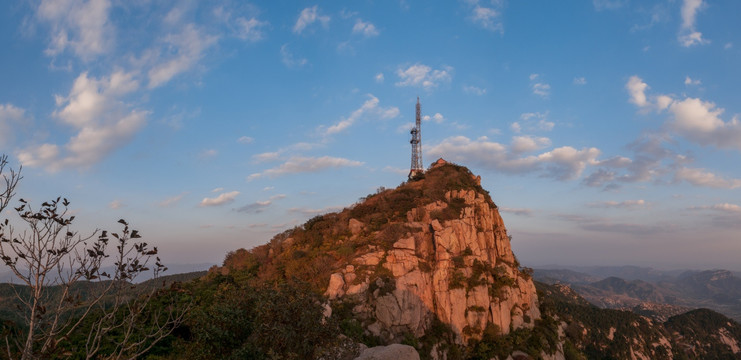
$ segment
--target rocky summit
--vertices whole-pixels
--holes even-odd
[[[326,293],[329,299],[337,301],[351,300],[359,304],[352,309],[373,334],[391,340],[408,333],[418,336],[423,336],[435,317],[452,327],[461,343],[472,337],[477,337],[489,326],[494,325],[504,333],[525,326],[530,326],[540,316],[535,288],[530,276],[521,272],[511,248],[504,223],[496,207],[478,186],[478,178],[471,178],[476,181],[476,187],[469,189],[445,189],[443,199],[433,199],[408,210],[404,219],[386,225],[404,228],[388,249],[371,245],[363,248],[342,268],[331,274]],[[366,224],[354,218],[349,218],[348,225],[351,229],[350,241],[366,236],[383,238],[385,229],[369,230]],[[429,185],[427,178],[404,186],[424,192]],[[441,176],[447,172],[433,168],[427,177]],[[453,215],[439,216],[446,213]]]
[[[246,253],[233,252],[227,259],[221,271],[228,274],[230,268],[246,267],[255,256],[261,278],[297,278],[312,283],[327,296],[333,309],[343,308],[359,323],[363,331],[388,343],[401,341],[405,336],[422,337],[438,322],[448,326],[455,333],[455,342],[464,344],[470,339],[479,338],[486,329],[505,335],[515,328],[531,327],[540,315],[535,287],[530,272],[522,270],[510,246],[510,239],[497,207],[486,190],[480,186],[480,177],[474,175],[466,168],[439,160],[421,177],[404,183],[395,189],[381,189],[341,212],[323,215],[310,220],[305,225],[276,236],[270,243]]]
[[[211,325],[223,306],[230,320],[221,325],[219,334],[243,334],[229,339],[237,350],[207,341],[186,340],[190,350],[210,347],[222,354],[236,354],[243,350],[267,354],[278,351],[300,358],[335,359],[380,358],[412,358],[433,359],[577,359],[598,358],[641,359],[704,358],[741,358],[741,324],[709,310],[699,310],[679,315],[643,316],[652,309],[625,311],[601,309],[590,304],[566,285],[534,283],[532,269],[520,267],[499,211],[488,192],[481,187],[479,178],[466,168],[439,160],[424,173],[392,189],[381,188],[341,211],[317,216],[298,226],[275,236],[269,243],[249,250],[242,249],[228,253],[222,266],[211,270],[210,275],[193,288],[217,300],[204,313],[213,312],[202,325],[194,321],[190,332]],[[609,278],[602,286],[650,294],[651,287],[626,284]],[[728,281],[729,277],[714,273],[713,281]],[[271,341],[282,344],[277,349]]]

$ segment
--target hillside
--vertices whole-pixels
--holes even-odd
[[[590,304],[566,285],[560,284],[550,285],[543,283],[535,282],[543,302],[542,307],[544,313],[553,315],[562,320],[562,340],[566,358],[579,359],[741,359],[741,324],[709,309],[700,309],[673,316],[664,321],[642,316],[632,311],[602,309]]]
[[[330,299],[333,308],[341,308],[353,303],[352,316],[368,334],[387,342],[401,341],[406,336],[423,337],[437,320],[452,328],[456,343],[463,344],[470,339],[480,338],[487,327],[495,326],[503,335],[524,326],[531,327],[540,316],[534,286],[528,273],[521,271],[512,251],[503,222],[489,194],[480,187],[480,180],[463,167],[441,162],[431,168],[422,179],[405,183],[393,190],[381,190],[344,211],[315,217],[302,226],[279,234],[268,244],[249,251],[239,250],[228,255],[220,272],[226,274],[235,269],[253,269],[260,281],[277,282],[294,278],[307,282]]]

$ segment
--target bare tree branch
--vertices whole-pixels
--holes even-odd
[[[25,296],[14,289],[27,325],[22,339],[14,339],[21,360],[44,358],[62,354],[72,335],[85,333],[84,355],[88,358],[135,358],[145,353],[182,323],[191,303],[177,306],[178,293],[155,288],[140,292],[132,285],[138,275],[151,271],[156,279],[165,268],[156,257],[158,248],[150,248],[147,243],[140,241],[139,231],[131,229],[125,220],[118,220],[123,229],[118,233],[96,230],[86,237],[70,229],[75,217],[68,214],[68,199],[57,198],[43,203],[36,210],[23,199],[19,199],[20,205],[14,209],[25,229],[19,234],[7,219],[0,223],[0,259],[29,290]],[[7,163],[7,155],[0,157],[0,170],[5,186],[0,189],[0,213],[6,208],[15,194],[15,189],[22,176],[11,169],[9,175],[3,174]],[[169,296],[173,302],[160,308],[152,300],[167,301]],[[8,357],[14,359],[7,336]],[[112,351],[101,354],[104,345]],[[114,268],[109,272],[103,269],[109,264]],[[116,251],[109,251],[114,244]]]

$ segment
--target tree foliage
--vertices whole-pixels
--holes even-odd
[[[142,241],[138,231],[131,229],[125,220],[118,220],[123,229],[117,232],[97,231],[82,236],[72,228],[75,217],[69,213],[70,202],[62,197],[43,202],[37,209],[21,197],[15,211],[19,219],[12,222],[7,218],[0,223],[0,259],[12,272],[21,285],[13,287],[23,322],[16,331],[3,331],[8,358],[32,359],[74,355],[86,358],[134,358],[146,352],[158,341],[167,336],[182,320],[189,306],[150,306],[156,296],[160,302],[165,298],[159,288],[142,293],[132,292],[132,283],[140,274],[151,271],[155,278],[166,269],[157,256],[157,249]],[[5,210],[15,193],[15,189],[21,177],[20,173],[10,170],[9,174],[3,173],[7,164],[7,156],[1,156],[0,169],[5,185],[0,191],[0,211]]]

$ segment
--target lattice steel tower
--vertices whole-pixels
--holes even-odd
[[[410,132],[412,138],[410,141],[412,147],[411,168],[408,177],[412,180],[415,176],[424,172],[422,157],[421,130],[421,111],[420,102],[418,96],[416,107],[416,114],[415,127]]]

